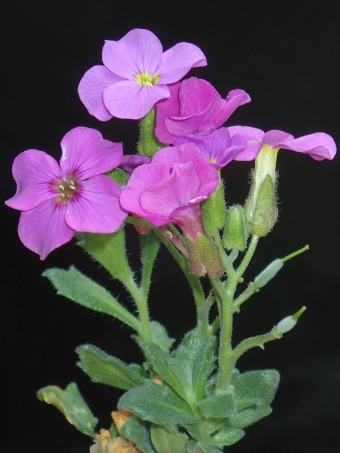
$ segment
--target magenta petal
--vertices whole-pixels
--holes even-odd
[[[81,100],[91,115],[92,115],[101,121],[106,121],[112,118],[112,116],[105,106],[103,99],[103,93],[106,88],[117,82],[123,80],[120,78],[113,74],[106,68],[98,65],[93,67],[86,72],[80,82],[78,88],[78,93]]]
[[[279,148],[278,143],[281,143],[290,140],[294,139],[293,135],[290,134],[283,131],[277,130],[272,130],[267,132],[266,132],[262,140],[263,144],[269,145],[273,148]]]
[[[123,156],[122,163],[121,161],[120,167],[127,172],[131,174],[135,169],[136,168],[141,165],[150,163],[151,162],[151,158],[150,157],[136,154],[134,155],[127,155]]]
[[[49,253],[55,249],[68,242],[73,238],[74,231],[67,226],[64,220],[66,205],[56,205],[55,200],[47,200],[35,208],[25,212],[21,213],[18,230],[19,237],[25,246],[32,251],[40,255],[40,259],[44,260]]]
[[[158,184],[144,190],[141,195],[140,200],[140,204],[145,211],[152,214],[167,217],[173,221],[172,216],[172,212],[179,207],[188,206],[194,200],[195,205],[198,201],[196,199],[201,183],[197,171],[193,162],[188,162],[184,164],[174,164],[172,172],[170,176],[163,180]]]
[[[180,84],[179,82],[168,86],[170,93],[170,97],[161,100],[157,102],[156,107],[156,113],[157,111],[156,120],[155,135],[161,143],[168,144],[173,144],[177,136],[171,135],[166,127],[165,122],[166,117],[178,117],[180,108],[179,103],[178,93],[180,88]]]
[[[75,231],[95,233],[111,233],[117,231],[127,216],[127,212],[122,209],[120,205],[119,199],[121,191],[117,183],[106,176],[96,176],[82,183],[78,197],[68,203],[65,215],[65,220],[68,226]]]
[[[107,108],[113,116],[124,119],[139,119],[146,115],[151,110],[155,103],[161,99],[168,97],[170,94],[167,86],[157,85],[149,86],[136,84],[138,83],[134,81],[123,81],[109,87],[104,91],[104,101]]]
[[[11,198],[5,202],[8,207],[24,211],[34,208],[44,201],[56,196],[56,192],[52,189],[52,183],[61,177],[61,171],[56,161],[45,152],[31,149],[21,153],[15,158],[12,169],[14,178],[17,184],[16,194]]]
[[[232,138],[236,135],[241,135],[246,139],[248,143],[245,149],[236,156],[234,160],[239,161],[250,161],[255,159],[260,150],[262,146],[263,140],[265,133],[261,130],[256,128],[245,126],[232,126],[227,128]]]
[[[177,44],[163,53],[162,59],[157,71],[160,75],[160,83],[170,84],[176,82],[186,75],[192,67],[197,67],[206,66],[207,62],[206,58],[202,51],[196,46],[194,44],[182,42]]]
[[[170,173],[168,168],[165,165],[150,164],[137,167],[131,176],[126,187],[123,189],[120,200],[123,209],[149,221],[156,226],[160,226],[166,224],[170,219],[148,213],[141,207],[140,201],[140,197],[143,191],[147,188],[157,184],[164,179],[168,177]]]
[[[300,137],[296,139],[289,139],[281,143],[277,143],[277,147],[303,153],[308,154],[316,160],[333,159],[335,155],[337,150],[336,145],[332,137],[325,133],[320,132]]]
[[[103,49],[103,53],[102,57],[104,65],[115,74],[125,79],[133,80],[138,73],[142,72],[146,72],[152,75],[156,73],[157,67],[162,57],[163,48],[160,41],[151,31],[143,29],[134,29],[127,33],[123,38],[118,41],[106,41]]]
[[[250,102],[251,100],[250,96],[243,90],[239,89],[236,89],[229,92],[225,100],[226,100],[226,104],[223,117],[221,120],[221,125],[228,119],[237,108],[245,104]]]
[[[183,118],[202,113],[204,111],[210,106],[211,102],[217,99],[221,99],[220,95],[210,83],[203,79],[193,77],[183,81],[180,86],[179,96],[180,108],[180,117]]]
[[[61,169],[65,176],[74,173],[78,180],[82,180],[110,171],[118,166],[121,162],[123,154],[122,143],[114,143],[104,139],[99,131],[90,128],[82,127],[77,127],[68,132],[61,141],[62,155],[60,162]]]

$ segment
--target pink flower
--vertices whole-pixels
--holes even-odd
[[[266,133],[260,129],[244,126],[233,126],[227,128],[232,138],[235,135],[241,135],[247,139],[248,143],[247,147],[236,156],[234,160],[241,161],[249,161],[254,159],[264,145],[268,145],[273,149],[286,149],[301,153],[308,154],[316,160],[333,159],[336,153],[336,145],[332,137],[325,133],[319,132],[300,137],[295,139],[291,134],[281,131],[273,130]]]
[[[61,141],[62,155],[59,166],[55,159],[42,151],[31,149],[24,151],[15,158],[13,165],[13,175],[17,185],[16,194],[4,203],[12,208],[22,211],[20,218],[18,230],[19,236],[25,246],[39,255],[42,261],[54,249],[71,240],[75,231],[95,233],[111,233],[117,231],[128,214],[120,206],[119,199],[121,190],[117,183],[102,174],[111,170],[120,164],[123,152],[121,143],[114,143],[103,139],[101,134],[96,130],[83,127],[78,127],[68,132]]]
[[[150,164],[141,165],[134,170],[121,196],[121,204],[124,209],[138,216],[147,220],[156,226],[161,226],[167,223],[176,223],[191,239],[195,240],[198,233],[204,234],[200,207],[200,203],[209,197],[216,188],[219,181],[218,173],[212,164],[207,162],[194,144],[190,143],[177,147],[164,148],[157,152]]]
[[[206,160],[214,164],[215,168],[220,169],[222,168],[236,158],[236,156],[246,148],[248,142],[242,135],[234,135],[232,139],[231,138],[227,128],[223,127],[207,135],[201,134],[191,134],[185,137],[180,137],[176,139],[174,146],[179,146],[185,143],[194,143],[199,149]]]
[[[113,117],[132,119],[140,119],[148,113],[157,101],[169,97],[170,93],[167,85],[179,81],[191,68],[203,66],[207,64],[205,56],[199,48],[192,44],[183,42],[176,45],[163,53],[163,49],[160,41],[151,31],[142,29],[134,29],[129,32],[121,39],[117,41],[105,41],[102,54],[103,65],[94,66],[86,72],[79,84],[78,91],[80,98],[90,113],[103,122]]]
[[[177,137],[200,133],[208,134],[221,127],[237,108],[246,103],[250,102],[250,98],[246,92],[242,90],[231,90],[225,100],[218,93],[209,82],[194,77],[175,84],[170,87],[170,98],[159,101],[156,105],[157,113],[155,133],[158,139],[162,143],[173,144]]]

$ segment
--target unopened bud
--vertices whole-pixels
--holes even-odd
[[[252,184],[248,198],[245,205],[245,210],[252,234],[262,237],[268,234],[271,230],[276,222],[278,214],[276,194],[276,162],[278,149],[275,149],[268,145],[264,145],[255,160],[255,168],[252,175]]]
[[[200,233],[199,233],[195,242],[187,235],[185,235],[190,271],[198,276],[203,276],[207,273],[213,278],[220,278],[224,271],[223,267],[217,246],[212,239]]]
[[[213,236],[218,229],[222,229],[225,223],[226,211],[223,182],[222,183],[221,179],[216,189],[210,196],[210,197],[201,204],[201,208],[204,227],[205,231],[209,236]]]
[[[249,226],[248,222],[246,218],[245,212],[243,207],[239,205],[235,205],[228,209],[227,213],[226,222],[223,235],[223,244],[226,249],[236,249],[242,251],[246,248],[249,232]]]
[[[278,332],[282,334],[283,334],[293,329],[297,323],[297,321],[302,314],[303,314],[307,307],[303,306],[300,310],[293,315],[291,316],[286,317],[279,322],[276,327]]]

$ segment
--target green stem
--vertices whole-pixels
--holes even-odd
[[[124,281],[124,284],[130,293],[134,300],[136,304],[138,312],[141,327],[140,332],[141,337],[146,341],[152,341],[152,335],[151,331],[149,313],[148,306],[148,302],[142,291],[136,286],[135,282],[131,279],[132,280]]]
[[[152,108],[148,114],[141,119],[139,123],[140,131],[139,142],[138,140],[137,149],[139,154],[148,156],[153,157],[158,150],[166,146],[160,143],[156,137],[154,132],[156,119],[156,113],[155,108]]]
[[[254,282],[250,282],[247,288],[234,300],[233,307],[233,311],[235,312],[239,312],[239,307],[248,299],[255,293],[259,291],[260,289]]]
[[[248,338],[242,341],[234,350],[232,354],[233,358],[232,368],[234,367],[238,359],[246,352],[250,349],[255,347],[259,347],[264,350],[264,344],[270,341],[282,338],[283,334],[279,333],[275,327],[269,333]]]
[[[236,270],[237,278],[238,281],[242,276],[249,264],[255,252],[259,240],[259,236],[253,235],[249,244],[249,246],[245,255],[242,261],[239,266]]]
[[[197,314],[205,302],[205,296],[200,282],[197,276],[191,273],[189,269],[187,260],[178,250],[167,236],[159,229],[155,228],[155,232],[156,234],[167,248],[181,269],[185,275],[192,290],[196,306]]]

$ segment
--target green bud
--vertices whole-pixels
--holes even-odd
[[[234,205],[228,209],[227,213],[225,226],[223,236],[223,244],[226,249],[236,249],[242,252],[246,247],[249,234],[249,226],[248,222],[246,218],[245,212],[243,207],[239,205]]]
[[[255,278],[254,283],[259,287],[257,288],[261,288],[267,284],[279,271],[283,267],[284,263],[281,259],[277,259],[272,262]]]
[[[221,277],[224,271],[223,267],[217,246],[211,238],[199,233],[195,242],[190,237],[185,235],[188,254],[189,264],[191,272],[198,276],[204,276],[207,272],[210,277],[215,278]]]
[[[223,182],[220,178],[220,181],[214,193],[206,200],[201,204],[201,208],[203,220],[204,227],[206,232],[209,236],[213,236],[218,229],[222,229],[225,223],[226,213],[226,208],[224,194],[224,189]]]
[[[271,230],[276,222],[278,215],[276,191],[276,181],[277,177],[275,169],[278,149],[273,149],[268,145],[264,145],[255,160],[255,169],[252,175],[252,184],[248,198],[245,204],[245,212],[250,225],[251,234],[262,237],[267,235]]]

